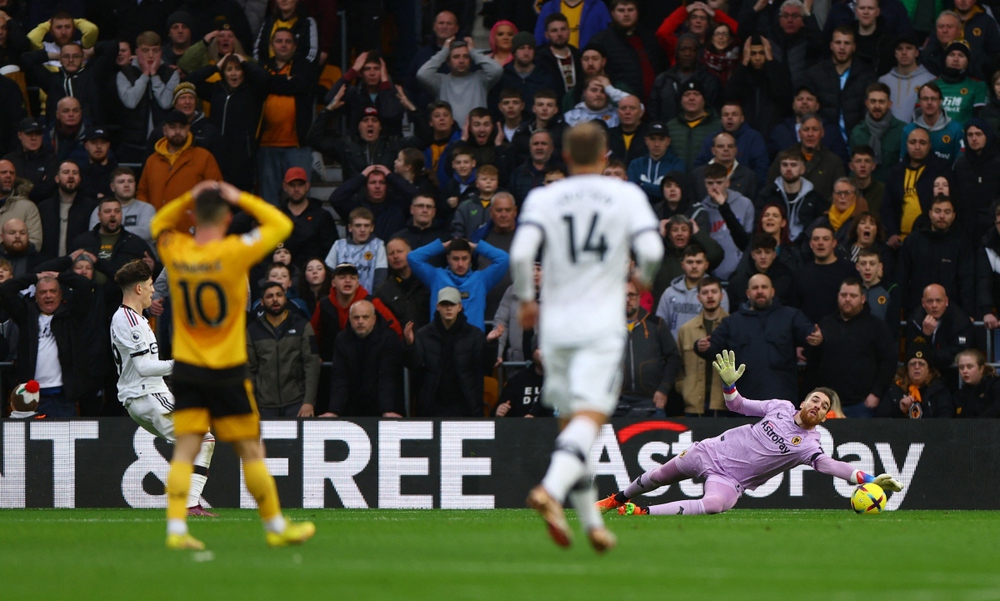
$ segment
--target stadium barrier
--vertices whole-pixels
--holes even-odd
[[[272,420],[263,422],[262,435],[283,503],[287,507],[325,508],[482,509],[523,507],[524,496],[545,471],[557,429],[556,420],[528,419],[470,420]],[[163,483],[168,473],[169,446],[127,419],[108,418],[93,420],[8,420],[0,423],[0,508],[164,507]],[[887,472],[905,484],[904,492],[891,495],[888,509],[1000,509],[1000,420],[881,420],[833,420],[819,427],[824,452],[872,474]],[[611,494],[641,473],[688,449],[693,441],[715,436],[736,425],[753,422],[743,419],[698,419],[694,420],[615,420],[603,428],[593,459],[601,495]],[[799,466],[772,479],[740,500],[740,508],[847,508],[850,484]],[[243,486],[238,460],[228,445],[218,445],[204,497],[214,507],[254,507],[254,502]],[[702,495],[702,484],[691,481],[653,492],[642,501],[656,503]],[[795,440],[774,443],[795,446]]]

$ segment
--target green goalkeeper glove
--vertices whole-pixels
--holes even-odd
[[[721,354],[717,354],[716,359],[713,363],[714,368],[727,388],[733,387],[735,383],[743,374],[745,370],[745,365],[741,364],[737,369],[736,365],[735,352],[723,350]]]
[[[883,489],[894,492],[900,492],[902,489],[902,484],[887,474],[882,474],[874,478],[874,483]]]

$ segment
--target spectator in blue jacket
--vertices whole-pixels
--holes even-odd
[[[549,0],[541,6],[535,26],[534,36],[538,45],[546,44],[545,31],[546,18],[552,14],[562,12],[562,4],[573,9],[582,2],[583,6],[577,23],[569,23],[571,32],[569,44],[578,48],[582,48],[586,46],[593,35],[608,28],[611,21],[611,16],[606,4],[601,0]],[[576,36],[572,33],[576,29]]]
[[[745,165],[755,172],[759,184],[767,181],[766,177],[770,164],[766,142],[760,133],[750,127],[746,122],[743,108],[738,101],[728,101],[723,105],[720,115],[722,130],[733,135],[736,141],[737,151],[736,158],[741,165]],[[714,135],[705,139],[700,152],[694,162],[695,167],[708,164],[713,158],[712,149]]]
[[[410,252],[408,256],[408,261],[412,271],[432,292],[430,306],[434,309],[437,305],[437,291],[447,287],[454,287],[461,293],[463,310],[468,322],[485,332],[485,311],[488,292],[501,281],[508,271],[509,257],[507,253],[494,247],[485,241],[474,244],[462,238],[456,238],[444,243],[438,240]],[[473,251],[477,251],[492,263],[487,268],[471,272]],[[446,253],[447,267],[435,267],[429,263],[430,258]]]
[[[646,154],[631,161],[627,170],[628,180],[640,186],[646,194],[652,204],[663,200],[661,185],[662,179],[672,171],[686,171],[685,161],[670,150],[671,137],[665,123],[657,121],[650,124],[644,138],[647,150]]]

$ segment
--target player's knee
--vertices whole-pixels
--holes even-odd
[[[723,498],[715,495],[704,496],[702,501],[706,514],[715,514],[724,512],[728,509]]]

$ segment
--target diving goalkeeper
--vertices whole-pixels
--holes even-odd
[[[728,409],[740,414],[762,418],[759,422],[731,429],[716,437],[696,442],[688,449],[661,466],[645,472],[624,489],[598,502],[597,506],[603,513],[616,509],[624,515],[716,514],[732,509],[745,490],[752,490],[784,470],[805,464],[822,473],[835,476],[856,484],[874,483],[886,490],[898,492],[903,486],[887,473],[874,477],[824,454],[820,445],[820,435],[814,428],[824,421],[836,392],[828,388],[817,388],[808,395],[797,411],[791,402],[783,400],[756,401],[743,398],[736,390],[735,383],[744,373],[745,365],[736,366],[734,351],[724,351],[712,362],[724,385],[724,396]],[[631,498],[665,485],[696,477],[705,477],[705,495],[700,499],[683,500],[647,507],[629,503]]]

